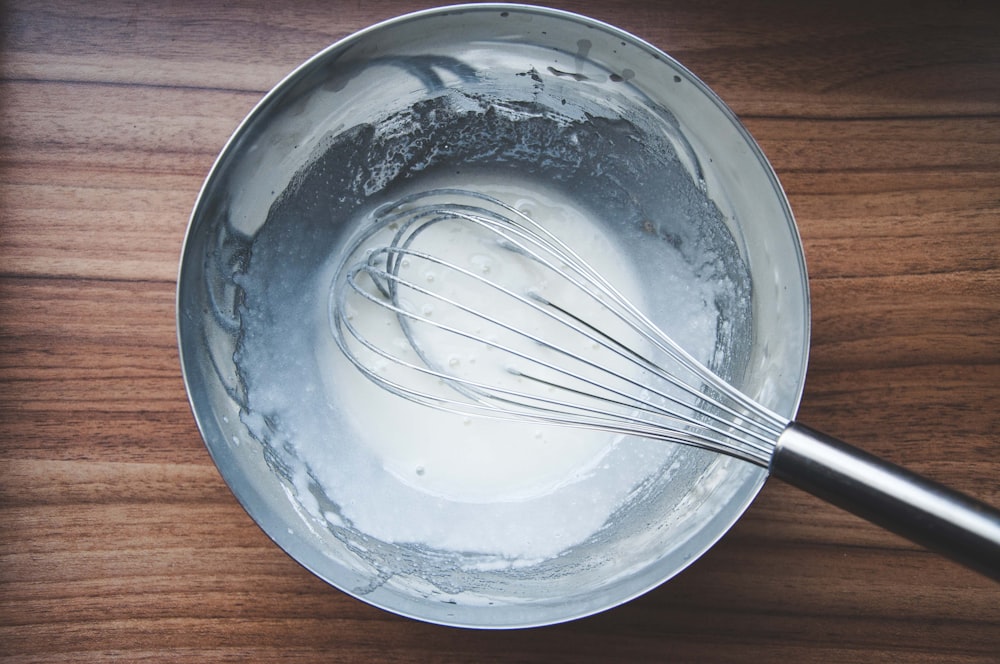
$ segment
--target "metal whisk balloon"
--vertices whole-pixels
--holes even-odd
[[[391,241],[367,251],[364,259],[343,266],[330,291],[330,329],[343,352],[364,376],[397,396],[438,409],[463,414],[602,430],[683,444],[726,454],[769,469],[771,474],[1000,580],[1000,511],[776,414],[741,392],[687,353],[571,247],[512,206],[477,192],[448,189],[414,194],[376,212],[372,228],[347,255],[356,255],[376,230],[393,229]],[[478,243],[500,260],[457,260],[448,250],[448,235],[467,234],[462,246]]]

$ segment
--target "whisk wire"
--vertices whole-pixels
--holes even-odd
[[[343,286],[331,289],[331,329],[339,346],[357,368],[382,388],[415,402],[456,413],[592,428],[671,441],[721,452],[764,466],[787,420],[761,407],[698,362],[656,326],[636,306],[566,244],[514,207],[482,194],[455,190],[439,190],[410,196],[374,214],[380,225],[396,229],[391,243],[368,252],[366,259],[348,267]],[[524,257],[562,279],[602,307],[693,378],[687,381],[602,329],[533,290],[523,294],[433,254],[411,248],[422,234],[445,220],[474,225],[495,236],[498,245]],[[642,380],[617,372],[564,346],[402,277],[400,272],[409,260],[421,260],[467,278],[558,324],[641,370]],[[508,367],[509,374],[581,399],[555,399],[539,393],[483,383],[445,370],[422,349],[413,325],[427,325],[440,332],[475,341],[563,378],[556,380],[542,377],[538,372]],[[400,301],[403,293],[420,295],[484,321],[597,374],[600,380],[545,358],[408,310]],[[374,344],[345,314],[350,294],[355,294],[393,314],[420,363],[407,360]],[[401,368],[437,379],[465,398],[457,398],[380,376],[355,350],[346,335],[371,352]],[[472,196],[478,204],[426,201],[435,198],[452,199]],[[690,402],[656,385],[660,381],[694,400]],[[373,295],[357,278],[365,273],[378,293]]]

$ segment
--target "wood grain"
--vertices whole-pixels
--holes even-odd
[[[634,661],[997,662],[1000,651],[1000,587],[777,482],[769,483],[747,514],[718,545],[679,578],[617,610],[563,626],[507,633],[464,631],[424,625],[383,613],[328,587],[277,549],[238,506],[210,462],[187,406],[175,345],[173,304],[177,262],[187,219],[203,178],[231,131],[266,90],[302,61],[336,39],[376,21],[428,5],[413,1],[256,3],[14,2],[0,6],[0,525],[0,660],[12,662],[127,661],[131,662],[364,661],[425,662]],[[554,4],[630,29],[682,60],[729,103],[760,142],[787,190],[806,249],[813,299],[813,348],[801,419],[995,504],[1000,504],[1000,7],[994,2],[603,2],[568,1]]]

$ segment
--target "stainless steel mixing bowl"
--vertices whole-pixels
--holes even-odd
[[[379,541],[339,518],[323,518],[338,511],[308,469],[299,468],[286,424],[255,408],[246,380],[253,354],[247,351],[247,334],[264,335],[275,348],[304,328],[288,321],[288,303],[305,301],[301,284],[344,246],[363,212],[406,191],[493,177],[551,190],[589,210],[626,247],[649,290],[650,316],[668,323],[671,303],[658,300],[655,286],[662,252],[715,256],[709,268],[730,281],[731,289],[715,303],[721,313],[715,369],[758,401],[783,415],[794,416],[804,381],[810,331],[807,277],[796,227],[780,185],[758,146],[723,102],[694,75],[663,52],[626,32],[588,18],[538,7],[488,4],[447,7],[404,16],[353,34],[310,59],[271,91],[232,135],[207,178],[191,218],[181,261],[177,298],[177,326],[184,378],[198,426],[219,471],[245,509],[277,544],[312,572],[349,594],[393,612],[436,623],[488,628],[526,627],[559,622],[611,608],[662,583],[694,561],[732,526],[762,486],[765,470],[691,449],[677,452],[678,473],[651,468],[647,479],[593,536],[551,559],[518,566],[486,565],[460,552],[430,550],[415,543]],[[322,371],[303,358],[289,358],[305,379],[273,385],[274,390],[296,390]],[[330,446],[352,440],[357,434],[347,426],[330,432]]]

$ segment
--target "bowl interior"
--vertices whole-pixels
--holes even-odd
[[[678,304],[676,291],[662,286],[675,262],[716,285],[711,305],[718,318],[703,358],[712,368],[763,404],[790,417],[795,413],[804,380],[809,332],[808,292],[801,247],[783,192],[760,150],[728,109],[703,83],[664,53],[615,28],[564,12],[513,5],[474,5],[428,11],[389,21],[354,35],[315,56],[274,89],[235,132],[206,181],[188,229],[178,286],[178,333],[185,380],[198,425],[220,472],[248,512],[284,550],[330,584],[380,607],[430,622],[477,627],[519,627],[564,621],[615,606],[677,574],[723,535],[759,491],[765,470],[706,452],[624,440],[603,461],[620,469],[621,499],[568,547],[535,560],[503,548],[531,519],[587,514],[579,499],[593,488],[584,480],[566,499],[539,498],[506,505],[454,505],[453,527],[478,523],[501,544],[452,547],[374,536],[329,487],[339,473],[367,471],[379,483],[379,465],[358,457],[364,436],[325,364],[331,342],[325,331],[326,289],[343,253],[371,209],[413,191],[445,186],[512,191],[572,203],[603,229],[643,288],[643,307],[669,333]],[[389,489],[370,494],[373,511],[425,509],[420,495]],[[315,432],[300,421],[324,405],[324,456],[303,455],[300,438]],[[636,467],[635,449],[645,449],[644,466]],[[313,398],[320,407],[294,409]]]

